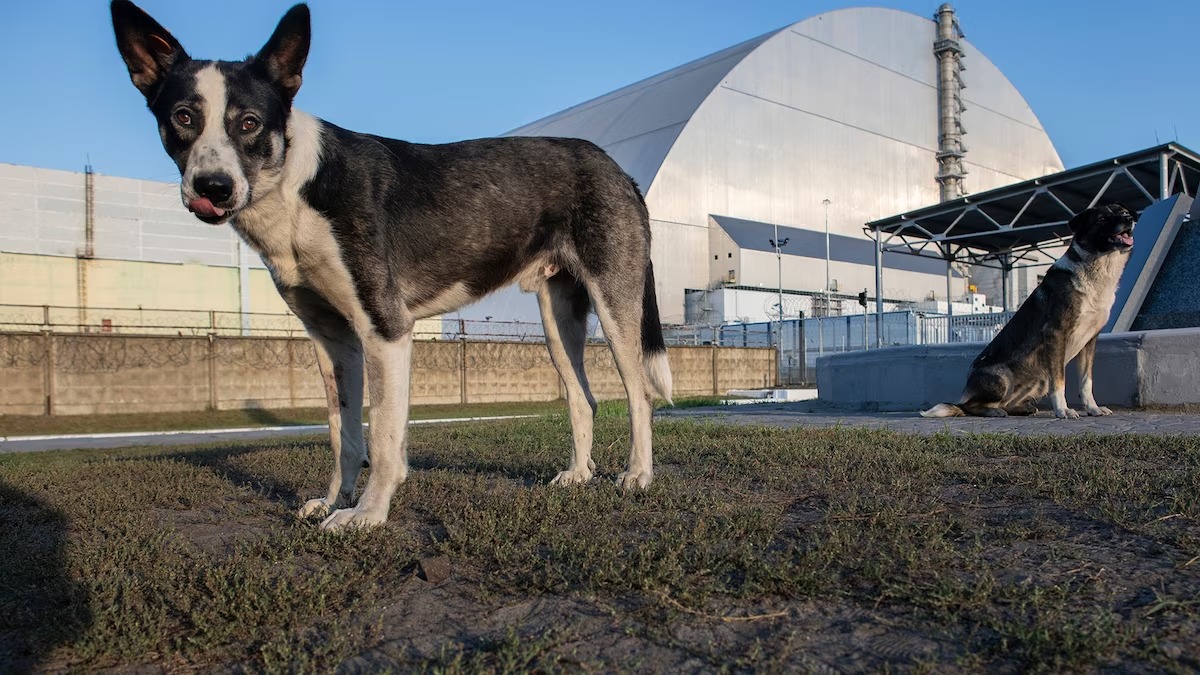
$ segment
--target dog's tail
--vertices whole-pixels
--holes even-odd
[[[657,304],[652,262],[647,261],[643,301],[643,312],[641,329],[642,335],[643,363],[652,387],[668,404],[672,404],[672,377]]]
[[[920,416],[927,418],[940,418],[966,416],[966,414],[958,405],[946,403],[941,403],[927,410],[920,412]]]

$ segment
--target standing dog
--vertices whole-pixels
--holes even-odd
[[[180,168],[182,201],[203,223],[228,223],[263,258],[282,297],[305,326],[313,342],[328,401],[334,469],[326,497],[307,501],[300,516],[327,516],[320,526],[330,530],[386,522],[392,495],[407,476],[406,440],[414,321],[454,310],[514,280],[538,297],[549,352],[565,387],[575,438],[570,464],[552,482],[568,484],[590,481],[595,467],[591,455],[594,403],[583,367],[588,310],[597,312],[628,395],[632,431],[628,469],[617,478],[623,488],[647,488],[652,480],[651,415],[654,390],[669,401],[671,380],[655,297],[647,207],[635,182],[596,145],[577,139],[500,138],[439,145],[422,145],[348,131],[292,108],[310,45],[310,16],[305,4],[291,8],[258,54],[238,62],[193,60],[171,34],[128,0],[113,0],[111,10],[117,45],[132,78],[155,117],[164,148]],[[372,409],[367,446],[361,425],[365,363]],[[371,472],[357,505],[350,502],[369,447]]]
[[[1035,401],[1049,393],[1056,418],[1079,418],[1079,414],[1065,405],[1065,366],[1078,355],[1080,393],[1085,413],[1094,416],[1113,414],[1110,409],[1096,405],[1092,391],[1092,373],[1097,337],[1110,316],[1118,283],[1133,247],[1134,211],[1122,205],[1114,204],[1085,210],[1068,222],[1074,236],[1066,253],[1053,264],[1044,279],[1009,322],[974,361],[959,404],[942,403],[920,414],[925,417],[1030,415],[1036,411]]]

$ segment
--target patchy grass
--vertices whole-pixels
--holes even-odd
[[[563,414],[535,420],[413,429],[410,451],[414,473],[397,495],[386,527],[330,536],[291,515],[305,499],[323,490],[330,461],[326,443],[298,442],[98,453],[41,453],[0,458],[0,630],[0,663],[51,670],[138,667],[294,672],[331,669],[520,672],[533,670],[930,671],[1197,670],[1200,658],[1200,438],[919,436],[851,430],[783,430],[666,422],[656,424],[658,478],[649,492],[623,495],[611,483],[624,461],[628,422],[606,406],[596,426],[598,479],[578,488],[552,488],[544,483],[566,464],[569,426]],[[455,573],[436,586],[418,578],[419,559],[449,555]]]

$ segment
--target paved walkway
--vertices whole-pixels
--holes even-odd
[[[63,435],[51,436],[18,436],[0,437],[0,454],[49,450],[78,449],[106,449],[139,446],[166,446],[189,445],[230,441],[252,441],[328,434],[328,425],[297,425],[289,426],[196,430]],[[531,418],[539,415],[508,415],[498,416],[411,420],[410,425],[442,424]]]
[[[926,419],[913,412],[865,412],[840,409],[817,402],[804,401],[793,403],[768,403],[748,405],[662,410],[655,413],[662,418],[680,418],[731,424],[789,427],[846,427],[890,430],[907,433],[930,434],[945,432],[956,434],[985,433],[1004,433],[1022,435],[1061,435],[1082,433],[1200,435],[1200,414],[1193,412],[1157,412],[1118,410],[1111,417],[1083,417],[1077,420],[1058,420],[1048,410],[1031,417],[991,418],[964,417],[960,418]]]

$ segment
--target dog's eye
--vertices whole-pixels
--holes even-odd
[[[186,110],[179,110],[174,115],[176,122],[180,125],[186,127],[192,127],[192,116],[190,112]]]
[[[241,130],[245,133],[250,133],[258,129],[260,124],[256,118],[252,117],[245,117],[241,124]]]

